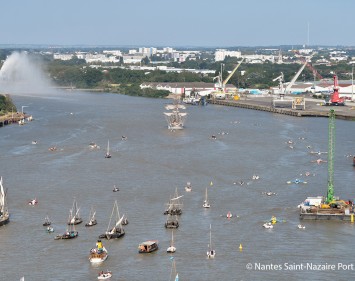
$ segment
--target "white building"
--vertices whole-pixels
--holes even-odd
[[[53,54],[53,58],[59,60],[70,60],[72,59],[74,55],[72,54],[63,54],[55,53],[57,54]]]
[[[223,49],[217,49],[215,53],[215,61],[223,61],[225,58],[227,56],[240,58],[241,56],[241,52],[239,51],[230,51]]]

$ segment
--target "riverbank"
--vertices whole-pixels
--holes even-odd
[[[244,108],[248,109],[266,111],[272,113],[282,114],[299,117],[328,117],[330,109],[334,110],[337,119],[349,120],[350,121],[355,121],[355,102],[347,102],[345,106],[326,106],[322,105],[322,100],[309,98],[305,98],[305,109],[291,109],[291,99],[287,99],[283,102],[278,102],[276,107],[273,106],[273,97],[269,96],[264,97],[254,96],[250,97],[244,97],[238,100],[233,100],[229,99],[223,100],[219,100],[213,99],[209,100],[209,103],[214,104],[226,106],[230,106]]]

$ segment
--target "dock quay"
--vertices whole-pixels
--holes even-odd
[[[269,96],[267,97],[252,97],[242,98],[238,100],[228,99],[221,100],[217,99],[210,99],[208,102],[211,104],[236,107],[255,110],[263,111],[272,113],[288,115],[298,117],[329,117],[329,113],[330,109],[334,109],[336,118],[351,121],[355,121],[355,102],[349,102],[344,106],[326,106],[322,105],[322,100],[309,98],[310,99],[306,98],[305,106],[305,110],[301,109],[292,109],[290,105],[291,105],[291,99],[285,100],[285,103],[281,103],[276,107],[273,106],[273,98]]]
[[[5,116],[0,116],[0,127],[2,127],[6,125],[12,124],[14,123],[23,124],[25,120],[31,121],[32,120],[32,116],[31,115],[27,115],[20,112],[16,112],[16,113],[4,115]]]

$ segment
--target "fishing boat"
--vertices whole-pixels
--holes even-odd
[[[211,223],[210,225],[210,241],[208,246],[207,257],[209,258],[213,258],[215,257],[216,251],[213,249],[212,244],[211,226]]]
[[[205,195],[205,199],[203,204],[203,208],[210,208],[210,204],[208,198],[208,191],[206,187]]]
[[[139,244],[138,249],[139,253],[150,253],[155,251],[158,250],[158,241],[156,240],[150,240],[143,242]]]
[[[176,251],[176,247],[174,245],[174,241],[173,230],[172,232],[172,236],[170,245],[167,249],[167,253],[174,253]]]
[[[4,189],[3,184],[3,180],[1,176],[0,179],[0,226],[7,224],[10,220],[9,219],[9,214],[7,206],[7,202],[6,197],[7,197],[7,193]]]
[[[79,212],[80,208],[78,208],[77,203],[77,202],[74,198],[73,205],[71,211],[72,215],[68,221],[67,223],[68,225],[72,224],[76,225],[82,223],[83,220],[81,218]]]
[[[90,213],[89,217],[89,221],[85,224],[86,227],[90,227],[96,225],[97,223],[97,221],[95,217],[96,211],[92,210],[94,209],[92,207]]]
[[[78,237],[78,231],[75,230],[75,225],[74,223],[70,223],[69,225],[68,223],[68,227],[66,231],[66,232],[60,235],[55,236],[55,238],[53,239],[58,240],[62,239],[66,240],[69,239],[73,239],[77,237]],[[68,221],[70,222],[74,221],[72,220],[73,216],[73,211],[71,210],[70,209]]]
[[[179,278],[176,268],[175,259],[174,257],[170,257],[171,262],[172,260],[172,265],[170,277],[169,281],[178,281],[179,279]]]
[[[48,214],[45,218],[43,225],[44,226],[50,226],[51,224],[51,222],[48,216]]]
[[[107,150],[105,156],[105,158],[111,158],[111,156],[109,146],[109,139],[108,141]]]
[[[167,204],[167,208],[165,212],[164,211],[164,215],[180,215],[182,214],[182,210],[183,204],[180,199],[184,196],[182,195],[180,196],[177,191],[177,187],[173,196],[173,198],[171,198]]]
[[[99,274],[97,278],[99,280],[106,280],[111,278],[112,276],[112,272],[110,271],[103,271],[99,272]]]
[[[179,223],[177,217],[177,215],[171,215],[169,214],[167,218],[167,221],[165,223],[165,228],[170,228],[175,229],[179,227]]]
[[[185,187],[185,191],[187,192],[191,192],[192,191],[192,187],[190,182],[187,182],[186,186]]]
[[[108,258],[108,253],[106,249],[103,245],[101,240],[98,240],[96,244],[96,247],[90,250],[89,261],[94,264],[100,263],[104,261]]]
[[[111,215],[109,222],[108,227],[105,233],[100,235],[99,238],[102,239],[116,239],[121,237],[125,235],[125,232],[122,226],[122,222],[124,218],[124,216],[120,217],[120,216],[118,208],[117,200],[115,200]]]
[[[181,112],[181,110],[185,110],[186,108],[184,105],[180,104],[178,99],[174,99],[174,100],[173,104],[165,105],[165,109],[170,111],[168,112],[164,112],[165,117],[168,124],[168,129],[173,130],[180,130],[184,128],[184,125],[187,114],[186,112]]]

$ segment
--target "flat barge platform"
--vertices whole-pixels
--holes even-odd
[[[277,114],[281,114],[293,116],[298,117],[329,117],[329,110],[332,109],[335,111],[336,118],[351,121],[355,121],[355,103],[349,102],[344,106],[326,106],[322,105],[322,100],[316,99],[306,98],[305,109],[291,109],[291,99],[285,100],[279,103],[277,107],[273,107],[273,98],[269,96],[267,97],[256,97],[252,97],[242,98],[238,100],[228,99],[223,100],[215,99],[210,99],[207,103],[219,105],[236,107],[255,110],[263,111]]]

